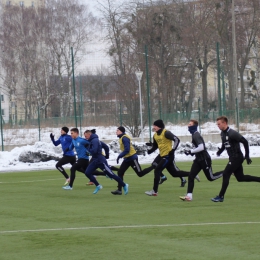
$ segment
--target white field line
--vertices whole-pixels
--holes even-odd
[[[104,226],[88,227],[62,228],[46,229],[42,229],[22,230],[12,230],[0,231],[0,235],[3,234],[24,233],[31,233],[45,232],[66,231],[88,230],[113,229],[132,229],[145,228],[143,229],[150,228],[181,227],[183,227],[188,226],[186,227],[201,226],[208,226],[235,225],[256,224],[260,224],[260,222],[221,222],[219,223],[196,223],[190,224],[192,223],[180,224],[171,224],[151,225],[139,225],[119,226]]]

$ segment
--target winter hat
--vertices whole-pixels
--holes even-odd
[[[123,133],[125,133],[125,128],[123,126],[119,126],[117,129],[121,131]]]
[[[162,120],[161,119],[157,119],[159,120],[154,121],[153,125],[154,125],[160,128],[165,128],[165,126]]]
[[[65,126],[61,128],[64,132],[68,133],[69,132],[69,128]]]
[[[93,129],[89,131],[93,134],[96,134],[96,129]]]

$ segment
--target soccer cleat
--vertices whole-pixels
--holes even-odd
[[[125,185],[123,188],[125,196],[126,195],[128,194],[128,190],[129,186],[130,185],[126,184]]]
[[[149,191],[146,191],[145,194],[149,196],[158,196],[158,193],[157,192],[153,192],[155,191],[153,190]]]
[[[64,186],[67,186],[70,182],[70,178],[66,179],[66,182],[64,184]]]
[[[68,184],[68,186],[63,186],[62,188],[65,190],[72,190],[72,186],[71,188]]]
[[[168,179],[167,178],[166,176],[163,176],[160,180],[159,184],[161,184]]]
[[[114,190],[116,191],[112,191],[110,192],[114,195],[122,195],[122,191],[118,190]]]
[[[211,201],[216,202],[223,202],[224,201],[224,197],[216,196],[215,198],[211,198]]]
[[[98,193],[99,190],[103,188],[102,185],[98,185],[97,187],[96,185],[96,188],[93,193],[94,194]]]
[[[186,195],[187,196],[180,196],[179,198],[184,201],[192,201],[192,198]]]
[[[198,182],[200,182],[200,178],[198,174],[195,178]]]
[[[85,185],[94,185],[94,183],[93,182],[89,182]]]
[[[184,187],[187,182],[186,179],[185,180],[181,182],[181,186],[179,187]]]

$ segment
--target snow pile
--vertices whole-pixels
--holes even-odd
[[[243,136],[248,140],[249,146],[260,146],[260,135],[258,134],[256,135],[248,134]]]

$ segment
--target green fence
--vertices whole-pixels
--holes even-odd
[[[220,116],[219,111],[210,111],[206,113],[203,113],[199,110],[195,110],[188,114],[184,111],[179,112],[175,113],[151,113],[151,123],[155,120],[160,118],[167,122],[174,124],[178,124],[187,123],[190,119],[194,119],[198,120],[201,124],[207,122],[215,122],[217,117]],[[97,115],[91,114],[83,117],[77,116],[77,127],[84,126],[84,127],[91,126],[112,126],[121,124],[127,125],[131,122],[135,121],[139,124],[139,114],[134,116],[136,116],[135,120],[133,120],[133,115],[127,114],[119,114],[117,115],[113,114]],[[20,120],[17,124],[7,123],[3,122],[3,129],[12,128],[34,128],[39,126],[42,127],[59,127],[65,125],[72,127],[76,126],[74,121],[76,121],[74,116],[68,117],[38,118],[27,120]],[[245,109],[239,111],[239,123],[251,123],[260,124],[260,109]],[[229,117],[229,122],[233,124],[236,121],[235,118],[236,115],[234,110],[225,110],[225,116]],[[148,115],[145,114],[143,115],[144,123],[147,127],[148,124]]]
[[[27,129],[37,129],[38,133],[36,139],[42,141],[43,141],[45,132],[52,131],[47,128],[59,128],[63,126],[74,127],[77,120],[77,126],[80,130],[81,134],[89,127],[96,127],[101,126],[105,127],[123,125],[130,126],[134,129],[138,131],[134,133],[139,133],[140,121],[140,114],[138,113],[134,115],[118,113],[113,115],[109,114],[102,115],[92,114],[82,117],[77,117],[76,121],[74,116],[59,118],[61,117],[45,118],[37,118],[25,121],[19,121],[19,123],[15,125],[2,122],[1,133],[0,137],[1,141],[2,151],[4,150],[4,145],[8,145],[8,139],[10,139],[10,131],[12,132],[11,135],[15,135],[19,131],[22,135],[28,131]],[[198,120],[200,125],[207,122],[216,122],[217,117],[221,115],[216,111],[210,111],[206,113],[203,113],[199,110],[195,110],[188,114],[184,111],[175,113],[157,113],[151,113],[151,124],[156,120],[160,118],[164,120],[165,123],[170,123],[177,126],[176,133],[180,135],[183,133],[183,128],[178,129],[178,126],[187,125],[190,119],[194,119]],[[239,111],[239,127],[241,131],[250,128],[240,125],[244,123],[249,123],[260,124],[260,109],[245,109]],[[224,112],[228,118],[230,124],[236,124],[236,115],[235,111],[228,110]],[[143,118],[144,127],[147,129],[148,123],[148,115],[144,113]],[[136,137],[139,135],[131,133]]]

